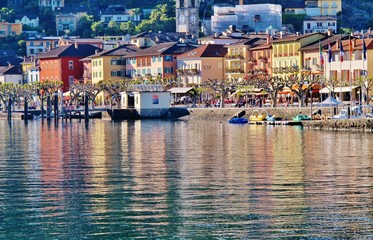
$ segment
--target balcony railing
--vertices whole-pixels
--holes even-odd
[[[177,73],[181,75],[194,75],[199,74],[200,71],[197,69],[177,69]]]
[[[244,73],[244,70],[239,68],[235,68],[231,69],[226,69],[225,71],[227,72],[225,73],[236,74]]]
[[[241,60],[245,58],[241,55],[239,54],[229,54],[231,55],[227,55],[226,54],[225,59],[230,60]]]

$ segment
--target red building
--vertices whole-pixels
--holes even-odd
[[[99,48],[92,45],[86,44],[76,44],[72,45],[68,45],[60,46],[47,52],[43,53],[38,56],[40,69],[40,82],[49,81],[61,81],[64,83],[63,90],[64,92],[69,90],[70,85],[75,82],[82,80],[83,74],[83,62],[79,61],[79,60],[91,55],[95,54],[96,50],[100,50]]]

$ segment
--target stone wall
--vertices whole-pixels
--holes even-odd
[[[302,123],[304,128],[323,130],[339,130],[358,131],[369,132],[373,132],[373,119],[369,118],[367,119],[361,118],[363,119],[357,119],[339,120],[335,120],[311,121],[303,121]]]
[[[280,107],[282,108],[188,108],[190,115],[183,118],[192,119],[207,119],[228,120],[239,112],[244,110],[247,113],[243,116],[247,118],[256,110],[260,113],[265,112],[271,115],[275,115],[276,117],[280,117],[284,120],[292,120],[292,118],[299,114],[299,113],[309,115],[311,114],[311,108],[287,107],[289,108]],[[312,113],[320,109],[321,109],[324,116],[329,116],[330,111],[334,112],[334,109],[326,108],[318,108],[312,107]]]

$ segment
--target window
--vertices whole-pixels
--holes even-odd
[[[165,67],[164,69],[164,73],[173,73],[173,68],[171,67]]]
[[[126,61],[123,59],[112,59],[111,61],[111,65],[126,65]]]
[[[322,22],[317,22],[317,26],[320,27],[322,27]]]
[[[312,58],[312,63],[313,65],[317,65],[317,58]]]
[[[309,23],[307,23],[307,29],[310,29],[311,28],[311,24]]]
[[[124,71],[120,70],[116,71],[111,71],[111,76],[114,77],[124,77]]]
[[[74,76],[69,76],[69,85],[72,85],[74,82]]]
[[[172,56],[170,55],[165,55],[164,57],[164,61],[172,61]]]
[[[74,62],[71,60],[70,59],[68,65],[69,63],[69,68],[70,70],[74,69]]]

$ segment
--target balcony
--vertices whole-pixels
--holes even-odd
[[[201,72],[197,69],[177,69],[177,73],[181,75],[196,75],[200,73]]]
[[[239,74],[244,73],[244,70],[239,68],[234,68],[230,69],[229,68],[225,69],[226,73],[233,74]]]
[[[251,58],[249,60],[248,58],[248,63],[254,65],[256,64],[256,60]]]
[[[265,57],[260,56],[259,58],[259,62],[266,63],[267,62],[267,58]]]
[[[228,54],[230,55],[226,55],[225,58],[225,59],[230,60],[243,60],[244,58],[242,55],[238,54]]]

